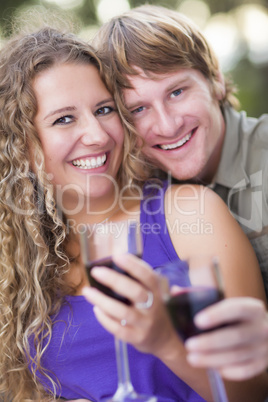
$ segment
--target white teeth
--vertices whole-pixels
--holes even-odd
[[[81,169],[90,169],[97,168],[105,164],[107,158],[105,153],[102,156],[86,158],[87,159],[79,159],[72,161],[72,164],[75,166],[80,168]]]
[[[177,142],[172,144],[163,145],[159,145],[160,148],[164,150],[174,149],[180,147],[186,143],[191,138],[192,134],[192,132],[188,134],[187,135]]]

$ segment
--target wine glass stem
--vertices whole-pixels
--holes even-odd
[[[213,369],[208,369],[208,376],[212,392],[214,402],[228,402],[228,400],[223,380],[217,370]]]
[[[115,337],[116,363],[117,361],[118,383],[118,388],[120,388],[122,393],[122,388],[126,394],[133,392],[133,387],[130,379],[129,364],[128,357],[127,344],[124,342]]]

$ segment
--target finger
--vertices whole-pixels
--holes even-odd
[[[263,328],[261,322],[257,321],[253,323],[241,323],[235,324],[222,328],[214,330],[208,333],[201,334],[197,336],[186,339],[185,346],[188,351],[205,351],[222,350],[230,348],[239,347],[246,345],[256,345],[262,341],[268,342],[266,332],[266,328]]]
[[[82,293],[87,300],[89,302],[100,309],[106,314],[116,320],[120,320],[127,316],[128,316],[130,320],[134,320],[132,318],[133,313],[131,309],[125,304],[115,299],[105,295],[104,293],[95,288],[91,287],[85,287],[82,289]]]
[[[229,380],[241,381],[253,378],[255,376],[262,373],[262,372],[266,371],[267,365],[267,359],[254,359],[253,361],[247,362],[229,367],[224,368],[219,370],[221,375],[226,379]]]
[[[135,345],[137,347],[142,347],[144,342],[145,336],[144,332],[142,328],[136,325],[131,325],[128,317],[125,319],[120,319],[118,320],[113,317],[108,315],[102,310],[98,306],[94,306],[94,313],[96,318],[99,322],[107,331],[111,333],[116,337],[120,339],[125,342]],[[122,321],[124,321],[124,325],[122,325]]]
[[[262,301],[256,299],[243,297],[245,298],[232,298],[226,299],[211,306],[203,310],[197,314],[194,319],[196,325],[201,328],[209,328],[221,324],[244,320],[256,320],[265,317],[266,312],[264,304]]]
[[[130,254],[121,254],[119,255],[114,255],[113,260],[117,265],[141,283],[148,287],[150,289],[153,284],[153,286],[157,285],[157,276],[152,269],[149,264],[134,255]]]
[[[127,338],[127,330],[126,326],[130,324],[126,321],[126,325],[124,326],[121,325],[121,320],[116,319],[108,315],[101,309],[97,306],[96,307],[95,305],[93,310],[96,317],[96,318],[99,322],[107,331],[111,333],[115,336],[125,341],[129,341]]]
[[[244,347],[231,349],[223,352],[219,351],[203,353],[195,353],[195,352],[187,354],[187,359],[192,366],[201,367],[212,367],[221,368],[225,366],[237,365],[238,364],[243,364],[246,362],[253,361],[257,359],[263,360],[263,356],[267,356],[267,344],[261,344],[258,348],[252,347],[253,348]]]
[[[148,298],[148,290],[139,282],[127,276],[107,268],[101,267],[91,269],[91,276],[102,284],[108,287],[118,294],[128,299],[132,304],[141,303],[145,303]]]
[[[149,315],[148,310],[141,310],[134,308],[136,307],[129,306],[106,295],[102,292],[95,288],[91,287],[85,287],[81,290],[83,294],[87,300],[99,309],[107,316],[112,320],[121,323],[121,321],[126,319],[129,325],[135,326],[140,330],[144,329],[149,328],[154,320],[155,313]],[[157,308],[158,315],[160,314],[160,310]]]

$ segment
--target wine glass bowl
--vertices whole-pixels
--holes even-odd
[[[103,223],[92,226],[80,234],[81,251],[86,273],[90,286],[95,287],[108,296],[113,298],[128,305],[131,304],[130,300],[117,293],[113,290],[97,281],[91,274],[92,268],[104,266],[125,275],[132,277],[115,264],[112,257],[116,254],[129,253],[142,257],[142,238],[139,225],[137,222],[128,219],[123,221]],[[108,402],[122,402],[133,401],[156,402],[157,398],[154,396],[139,394],[134,390],[130,377],[127,347],[126,343],[115,337],[115,345],[118,381],[116,392],[113,396],[101,400]]]
[[[218,260],[214,257],[206,256],[190,257],[187,261],[181,261],[176,263],[173,268],[171,264],[165,268],[168,277],[171,284],[180,286],[179,290],[171,295],[166,304],[174,326],[181,337],[184,341],[190,337],[201,333],[210,331],[212,329],[206,330],[202,330],[195,325],[194,320],[194,316],[203,309],[223,299],[224,298],[223,287],[219,269]],[[177,278],[178,272],[177,267],[179,267],[180,278]],[[165,272],[162,269],[162,274]],[[171,270],[173,271],[171,275]]]
[[[167,303],[167,307],[172,320],[174,326],[177,331],[181,337],[184,341],[188,338],[205,332],[211,331],[211,329],[207,330],[202,330],[197,327],[194,322],[194,317],[198,312],[207,307],[223,299],[220,293],[216,289],[199,287],[192,289],[182,290],[177,294],[171,297]]]
[[[223,282],[221,277],[219,264],[216,257],[204,255],[197,255],[190,257],[187,261],[177,260],[156,269],[156,272],[160,275],[160,279],[161,288],[164,289],[163,297],[175,329],[184,342],[189,337],[206,332],[215,330],[215,327],[205,330],[198,328],[194,322],[194,316],[200,311],[224,298],[223,286]],[[228,402],[224,384],[219,374],[216,370],[209,368],[208,375],[214,400],[215,402]]]
[[[123,221],[98,224],[88,229],[81,234],[81,243],[82,255],[88,280],[91,286],[95,287],[108,296],[116,299],[128,305],[131,304],[129,300],[96,280],[91,274],[92,268],[103,266],[130,277],[130,275],[119,267],[113,262],[112,255],[122,253],[131,253],[139,257],[142,257],[142,241],[140,232],[137,224],[133,221]]]

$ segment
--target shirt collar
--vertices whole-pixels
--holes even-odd
[[[244,187],[250,182],[249,178],[244,169],[244,162],[243,141],[241,129],[242,124],[243,114],[238,112],[231,107],[225,107],[223,111],[226,126],[224,142],[222,150],[221,159],[216,173],[213,180],[214,184],[219,184],[226,187],[233,188],[234,186],[239,187]]]

